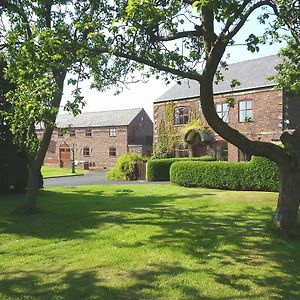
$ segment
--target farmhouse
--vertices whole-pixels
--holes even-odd
[[[285,89],[274,90],[274,81],[267,80],[269,76],[276,74],[275,67],[281,60],[276,56],[268,56],[262,58],[245,61],[229,65],[227,70],[223,71],[224,80],[214,85],[215,108],[220,118],[253,140],[268,141],[278,141],[282,131],[295,129],[300,118],[300,99],[289,95]],[[211,130],[192,128],[188,130],[190,122],[195,118],[207,125],[202,113],[199,98],[199,83],[192,80],[183,80],[181,84],[176,84],[154,102],[154,140],[157,141],[161,124],[166,121],[170,108],[173,112],[173,123],[180,138],[180,142],[176,146],[174,150],[174,156],[179,157],[191,156],[214,155],[217,160],[240,161],[246,161],[250,158]],[[232,80],[240,81],[235,87],[231,87]]]
[[[114,110],[110,111],[90,112],[83,113],[75,117],[69,114],[62,114],[58,115],[56,123],[58,129],[54,130],[48,150],[44,161],[44,165],[58,166],[63,167],[70,167],[74,156],[75,163],[80,167],[99,168],[109,168],[115,165],[116,160],[122,153],[133,152],[148,156],[152,154],[153,127],[153,123],[143,108],[135,108],[137,109]],[[37,129],[37,136],[43,135],[43,129]]]

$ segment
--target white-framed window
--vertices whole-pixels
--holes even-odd
[[[251,100],[242,100],[240,101],[239,102],[239,122],[246,122],[253,121],[253,101]]]
[[[175,125],[187,124],[189,120],[189,111],[188,107],[178,107],[176,108],[175,109]]]
[[[216,111],[218,115],[224,122],[228,123],[229,105],[226,103],[217,103],[216,106]]]
[[[112,137],[116,137],[117,133],[117,129],[115,128],[109,128],[109,136]]]

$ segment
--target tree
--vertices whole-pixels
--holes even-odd
[[[0,114],[0,183],[0,194],[11,192],[24,192],[26,188],[27,184],[27,179],[28,175],[27,168],[27,160],[26,153],[20,149],[13,142],[13,137],[11,133],[8,125],[4,120],[2,115]],[[13,89],[13,85],[9,84],[3,77],[3,73],[2,71],[6,64],[2,57],[0,57],[0,111],[7,112],[10,108],[9,104],[4,98],[4,94]]]
[[[289,0],[270,1],[266,0],[253,1],[249,0],[199,0],[168,1],[160,0],[129,0],[127,4],[123,1],[118,1],[118,6],[123,8],[114,24],[114,31],[122,37],[116,47],[115,54],[135,61],[143,65],[151,66],[151,72],[162,71],[164,75],[169,74],[172,79],[188,78],[198,81],[200,85],[200,100],[203,113],[210,127],[223,138],[237,147],[247,154],[266,157],[277,163],[280,171],[280,189],[277,208],[274,218],[274,223],[277,228],[287,230],[295,226],[299,207],[300,193],[300,154],[298,150],[300,146],[300,126],[291,134],[284,132],[281,137],[284,148],[271,143],[251,140],[227,124],[217,115],[214,104],[213,82],[221,79],[220,68],[226,67],[226,63],[222,60],[227,47],[234,44],[236,35],[255,11],[262,10],[262,15],[259,19],[259,23],[265,23],[268,18],[270,27],[263,38],[271,38],[270,42],[280,38],[279,29],[283,26],[289,30],[289,45],[299,54],[295,49],[299,36],[299,18],[300,14],[299,1]],[[257,51],[261,39],[252,33],[244,43],[250,51]],[[294,75],[288,77],[285,71],[290,70],[288,64],[282,64],[281,69],[281,75],[278,80],[285,84],[290,83]],[[294,63],[289,56],[286,62]],[[294,61],[296,54],[292,54]]]
[[[8,65],[5,69],[5,79],[14,83],[15,88],[6,93],[5,97],[11,106],[10,113],[5,113],[5,120],[10,126],[16,142],[20,143],[26,150],[28,158],[28,188],[25,201],[19,211],[26,213],[31,213],[37,210],[37,198],[39,187],[39,175],[55,124],[56,117],[60,106],[67,74],[71,76],[67,83],[74,85],[73,99],[68,102],[65,108],[75,114],[79,114],[84,102],[79,85],[81,81],[94,75],[96,88],[102,89],[111,84],[117,84],[121,77],[130,69],[124,61],[116,59],[112,62],[110,53],[105,54],[101,51],[94,53],[89,52],[93,48],[108,48],[104,37],[108,32],[112,19],[113,11],[106,1],[84,0],[80,1],[62,0],[37,0],[33,1],[23,0],[0,0],[0,14],[2,18],[0,37],[0,48],[5,56]],[[42,139],[38,140],[35,131],[36,124],[41,124],[44,129]]]

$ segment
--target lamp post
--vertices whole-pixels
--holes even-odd
[[[73,144],[72,149],[72,163],[71,168],[72,166],[72,171],[70,172],[75,173],[75,154],[76,146],[77,145]]]

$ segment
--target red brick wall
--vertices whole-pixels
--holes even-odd
[[[266,89],[255,90],[250,92],[236,93],[234,95],[224,94],[215,96],[215,103],[220,103],[225,101],[229,96],[233,96],[236,103],[235,107],[230,109],[229,114],[229,125],[238,130],[249,138],[255,140],[270,141],[274,135],[282,130],[282,103],[283,99],[282,90],[276,90]],[[238,119],[238,100],[253,100],[253,122],[247,122],[241,123]],[[158,134],[158,130],[161,119],[164,118],[166,109],[166,102],[154,104],[154,140]],[[198,111],[199,117],[205,122],[204,116],[198,109],[199,98],[195,98],[193,99],[172,101],[174,107],[187,106],[192,110]],[[238,149],[232,145],[228,145],[228,161],[238,161]],[[182,126],[175,125],[179,131]],[[221,137],[215,136],[216,141]]]
[[[54,130],[44,164],[60,166],[59,155],[59,151],[60,145],[68,144],[71,149],[71,159],[73,145],[75,145],[75,160],[78,161],[80,166],[83,166],[83,162],[88,162],[92,167],[103,168],[110,168],[114,166],[117,159],[120,155],[129,151],[128,146],[128,141],[129,137],[135,144],[138,144],[137,148],[131,145],[131,153],[136,149],[138,153],[145,155],[151,155],[152,151],[153,127],[153,123],[143,109],[130,124],[129,126],[86,128],[74,128],[76,136],[74,137],[70,137],[68,132],[64,133],[63,137],[58,137],[58,131]],[[110,146],[116,148],[116,157],[109,157],[109,151]],[[109,128],[117,128],[117,132],[115,137],[109,137]],[[86,146],[90,149],[90,156],[83,156],[83,150]],[[92,130],[92,136],[87,138],[85,134],[86,130]],[[42,135],[42,131],[38,129],[37,134],[40,139]],[[63,166],[71,166],[66,161]],[[134,137],[132,136],[134,131]]]
[[[75,129],[76,137],[70,137],[67,131],[63,137],[58,137],[57,129],[54,131],[51,140],[51,145],[56,144],[55,155],[56,158],[59,158],[59,149],[60,145],[65,144],[69,145],[72,150],[73,144],[76,144],[75,151],[75,160],[81,162],[85,161],[95,165],[95,167],[102,168],[111,168],[115,163],[118,157],[122,154],[128,152],[127,145],[127,126],[121,126],[117,128],[117,132],[116,137],[109,137],[109,127],[105,128],[81,128]],[[109,157],[109,147],[116,147],[116,157]],[[90,148],[90,156],[83,156],[83,150],[84,146]],[[92,129],[92,137],[85,137],[85,129]],[[45,159],[45,162],[49,163],[49,156],[53,157],[52,153],[48,152]],[[42,132],[38,132],[38,136],[41,136]]]

